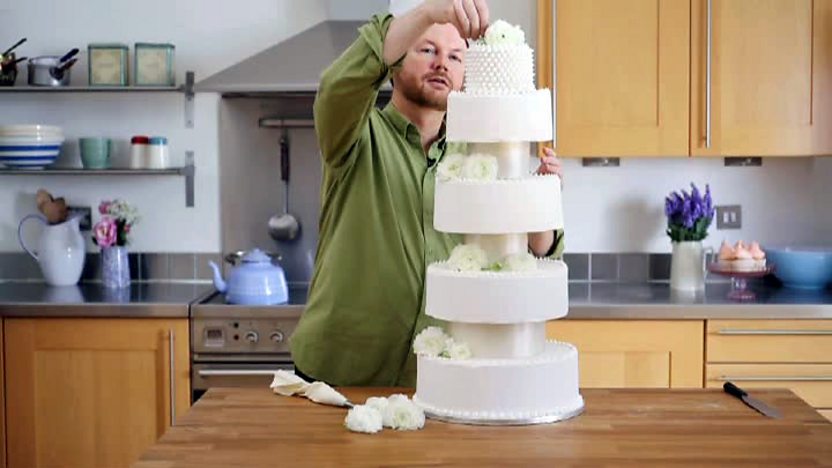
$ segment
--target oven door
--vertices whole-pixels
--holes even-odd
[[[274,378],[274,373],[280,369],[294,371],[294,366],[291,360],[262,363],[234,363],[230,362],[216,363],[192,363],[192,402],[198,400],[210,387],[253,387],[268,388]]]

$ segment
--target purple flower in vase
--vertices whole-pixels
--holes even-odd
[[[701,240],[707,236],[707,231],[714,214],[714,208],[709,186],[707,184],[704,196],[695,184],[691,184],[690,194],[685,190],[671,192],[665,199],[665,214],[668,220],[668,226],[667,233],[674,241]]]

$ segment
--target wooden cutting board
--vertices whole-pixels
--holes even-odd
[[[720,390],[616,389],[583,389],[586,411],[575,419],[551,425],[516,427],[492,427],[457,425],[428,421],[422,431],[402,432],[387,429],[375,435],[351,433],[342,424],[347,410],[317,405],[303,399],[277,396],[268,389],[212,389],[205,394],[186,415],[140,458],[137,467],[206,466],[338,466],[373,465],[396,466],[428,465],[527,466],[604,466],[707,465],[832,466],[832,425],[794,394],[785,390],[754,390],[752,395],[782,410],[785,418],[778,420],[766,418]],[[353,402],[363,402],[367,397],[394,394],[396,389],[340,389]]]

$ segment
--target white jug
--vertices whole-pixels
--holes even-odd
[[[72,217],[63,223],[55,225],[49,225],[46,219],[39,215],[28,215],[21,220],[18,230],[18,238],[23,249],[37,261],[46,283],[52,286],[68,286],[77,284],[82,274],[85,258],[85,244],[79,228],[79,216]],[[44,226],[36,252],[28,248],[22,236],[22,230],[24,223],[30,220],[39,220]]]

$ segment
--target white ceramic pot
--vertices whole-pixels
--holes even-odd
[[[705,251],[701,241],[686,241],[682,242],[672,242],[671,272],[670,285],[672,289],[683,291],[695,291],[704,290],[705,284]]]
[[[39,215],[28,215],[21,220],[18,230],[18,238],[22,248],[37,261],[46,283],[52,286],[68,286],[77,284],[82,274],[85,258],[85,244],[79,228],[79,217],[74,217],[61,224],[49,225],[46,219]],[[36,251],[31,250],[26,244],[22,236],[23,224],[30,220],[39,220],[44,226]]]

